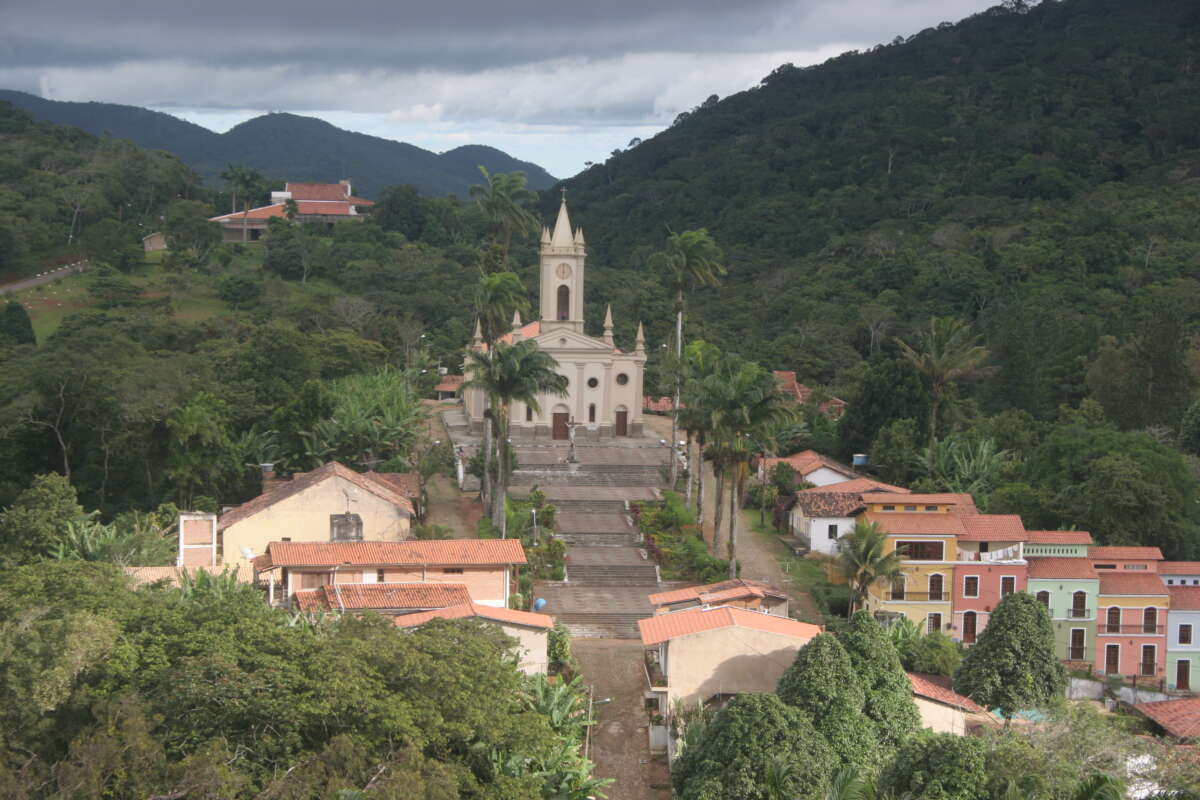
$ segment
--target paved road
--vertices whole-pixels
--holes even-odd
[[[79,261],[60,268],[39,274],[35,276],[8,284],[0,285],[0,295],[12,292],[16,292],[42,285],[74,273],[82,272],[87,266],[87,261]]]

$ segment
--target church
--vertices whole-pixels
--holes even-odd
[[[509,343],[531,338],[558,362],[558,372],[567,379],[567,396],[539,396],[537,410],[518,401],[510,410],[510,434],[513,440],[567,440],[573,428],[578,442],[642,435],[643,372],[646,360],[644,333],[639,322],[634,352],[624,352],[614,345],[611,306],[606,311],[602,336],[595,337],[584,334],[584,291],[586,248],[582,228],[572,230],[564,196],[553,231],[543,227],[539,248],[540,266],[540,319],[523,325],[517,317],[511,332],[500,339]],[[473,432],[482,433],[487,399],[479,390],[464,391],[464,407]],[[477,326],[472,349],[484,348]]]

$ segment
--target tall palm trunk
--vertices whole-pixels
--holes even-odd
[[[483,463],[483,470],[481,480],[481,500],[484,504],[491,502],[493,496],[491,475],[492,453],[492,421],[489,417],[491,412],[485,412],[482,449]]]
[[[740,465],[735,468],[730,480],[730,497],[728,546],[729,574],[730,579],[736,578],[738,573],[736,555],[737,537],[741,506],[741,489],[742,481],[740,477],[741,467]]]
[[[509,449],[507,445],[507,412],[502,409],[496,419],[496,429],[495,441],[497,452],[497,474],[494,486],[494,496],[492,500],[492,510],[491,517],[493,526],[501,531],[501,538],[505,538],[506,530],[506,515],[505,510],[508,475],[508,461]]]
[[[685,500],[685,507],[690,506],[692,501],[696,470],[692,450],[693,435],[691,430],[686,431],[686,454],[688,466],[688,472],[686,481]]]
[[[678,459],[676,453],[676,445],[678,434],[678,419],[680,399],[680,375],[682,360],[682,342],[683,294],[680,290],[677,299],[676,352],[676,367],[675,388],[672,409],[672,425],[670,445],[671,460],[670,473],[670,488],[674,491],[678,476]]]
[[[705,471],[704,452],[705,442],[704,435],[700,434],[697,438],[697,444],[696,477],[698,481],[697,499],[696,506],[697,524],[702,528],[705,517],[704,501],[705,503]]]
[[[719,557],[720,553],[720,545],[724,490],[724,480],[723,471],[718,465],[714,464],[715,501],[713,535],[713,555]]]

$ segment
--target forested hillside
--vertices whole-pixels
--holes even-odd
[[[0,99],[30,112],[36,119],[80,128],[95,135],[129,140],[144,148],[167,150],[180,158],[215,187],[228,164],[242,164],[256,169],[277,180],[333,182],[349,177],[359,195],[373,198],[388,185],[410,184],[429,195],[465,194],[479,179],[478,166],[483,165],[491,172],[525,171],[533,189],[549,187],[556,180],[537,164],[520,161],[497,149],[481,145],[467,145],[439,154],[409,144],[344,130],[316,118],[284,113],[273,113],[251,119],[221,134],[163,113],[137,107],[107,103],[51,101],[21,92],[0,89]]]

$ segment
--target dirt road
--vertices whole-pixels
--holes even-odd
[[[68,275],[84,271],[87,265],[87,261],[81,261],[28,278],[0,286],[0,295],[24,290],[48,283]]]

